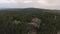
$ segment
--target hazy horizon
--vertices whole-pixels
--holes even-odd
[[[33,8],[37,8],[50,9],[59,9],[60,11],[60,0],[0,0],[0,9],[11,8],[29,8],[29,7]]]

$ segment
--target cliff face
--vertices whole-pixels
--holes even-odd
[[[28,34],[37,34],[37,30],[39,29],[41,21],[41,19],[37,18],[33,18],[31,22],[32,23],[28,23],[28,27],[27,28]]]

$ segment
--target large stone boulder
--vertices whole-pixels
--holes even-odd
[[[32,33],[37,34],[37,30],[39,29],[41,23],[41,19],[37,18],[33,18],[31,22],[29,24],[28,22],[28,27],[27,28],[28,34],[34,34]]]

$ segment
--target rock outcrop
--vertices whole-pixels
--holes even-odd
[[[59,32],[56,33],[59,34],[60,34],[60,30]]]
[[[37,34],[37,29],[39,29],[41,21],[41,19],[37,18],[33,18],[31,22],[32,23],[28,23],[28,27],[27,28],[28,34]]]

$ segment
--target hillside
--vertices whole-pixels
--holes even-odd
[[[31,8],[26,8],[22,9],[8,9],[0,10],[0,34],[26,34],[27,32],[26,28],[28,27],[26,27],[27,23],[32,22],[30,21],[34,18],[38,18],[38,17],[42,19],[42,22],[40,28],[38,32],[38,34],[57,34],[58,31],[60,31],[60,17],[59,10],[51,10],[45,9]],[[17,23],[18,23],[18,24],[17,25]],[[45,24],[45,25],[44,26],[44,24]]]

